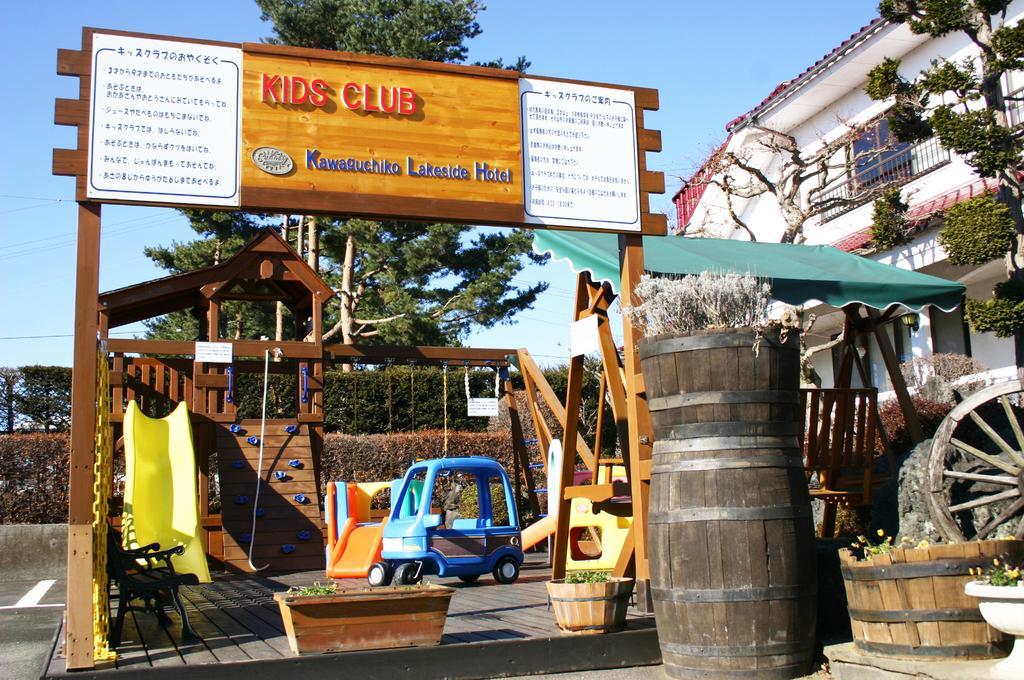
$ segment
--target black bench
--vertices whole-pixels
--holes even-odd
[[[127,550],[122,548],[121,534],[108,525],[107,556],[107,568],[110,584],[117,583],[119,604],[110,639],[111,648],[116,648],[120,643],[124,617],[129,609],[154,613],[165,627],[172,622],[164,611],[160,600],[163,593],[168,593],[181,618],[183,641],[194,641],[200,639],[189,623],[186,611],[178,591],[180,585],[196,585],[200,582],[195,574],[176,574],[171,558],[184,553],[183,546],[161,551],[158,542],[135,549]],[[131,606],[131,602],[137,599],[143,600],[144,606]]]

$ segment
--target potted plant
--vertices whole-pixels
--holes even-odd
[[[295,654],[438,645],[441,639],[447,612],[454,589],[434,584],[422,584],[366,589],[341,589],[335,583],[323,584],[316,583],[312,586],[275,593],[274,598],[278,602],[291,650]]]
[[[1011,653],[1008,657],[994,666],[992,670],[994,675],[1007,678],[1024,678],[1024,579],[1021,574],[1024,570],[1024,563],[1018,562],[1013,566],[996,558],[988,569],[984,570],[980,567],[971,573],[978,578],[965,584],[965,593],[972,597],[978,598],[981,614],[989,625],[1015,639]]]
[[[907,539],[895,541],[880,531],[876,543],[860,536],[852,548],[839,551],[855,646],[860,650],[877,655],[931,660],[996,658],[1004,655],[1008,638],[986,623],[974,600],[964,594],[976,565],[1007,555],[1014,559],[1024,558],[1024,541],[991,540],[949,544],[914,543]]]
[[[751,677],[798,677],[808,673],[813,659],[817,588],[812,516],[798,439],[800,413],[799,331],[769,319],[770,283],[749,275],[704,274],[672,278],[643,276],[634,291],[640,303],[625,311],[646,336],[637,344],[655,439],[648,518],[651,585],[662,656],[669,675],[680,677],[713,677],[744,673]],[[733,621],[751,622],[738,627]]]
[[[563,579],[550,580],[546,586],[558,626],[565,633],[581,635],[596,634],[619,631],[624,627],[629,597],[633,590],[635,579],[610,576],[608,572],[598,571],[579,571],[570,573]]]

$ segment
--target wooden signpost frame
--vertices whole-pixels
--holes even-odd
[[[251,43],[238,44],[83,27],[81,49],[58,49],[57,74],[79,78],[78,99],[55,99],[55,124],[77,127],[77,148],[53,150],[53,174],[74,177],[78,216],[76,269],[71,435],[69,470],[68,571],[65,637],[68,670],[95,668],[92,599],[93,530],[92,526],[93,450],[96,433],[97,344],[100,327],[99,288],[101,204],[122,203],[179,208],[207,208],[211,206],[111,200],[89,200],[86,189],[88,161],[93,34],[98,33],[232,47],[255,53],[274,52],[296,56],[418,69],[431,73],[460,73],[495,79],[520,78],[521,74],[495,69]],[[290,213],[343,215],[385,219],[402,219],[541,228],[523,221],[519,213],[504,207],[490,209],[439,200],[406,200],[402,196],[374,197],[304,192],[299,196],[283,193],[249,192],[243,184],[240,211],[281,211]],[[641,231],[620,236],[623,304],[630,303],[633,288],[643,270],[642,234],[665,235],[666,216],[650,212],[649,194],[664,194],[664,173],[647,170],[645,153],[661,151],[661,132],[644,128],[643,111],[659,109],[658,91],[654,89],[544,78],[549,81],[632,90],[635,96],[637,159]],[[625,320],[626,349],[624,371],[629,422],[641,423],[646,409],[636,347],[637,331]],[[646,577],[646,547],[643,537],[647,485],[635,474],[631,481],[634,498],[642,499],[635,513],[639,534],[633,538],[638,577]],[[639,427],[630,427],[630,457],[650,452],[650,441],[642,441]]]

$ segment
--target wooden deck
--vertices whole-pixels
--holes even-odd
[[[204,677],[257,679],[288,673],[290,665],[308,672],[313,666],[335,677],[356,677],[365,680],[376,677],[390,677],[411,667],[423,677],[499,677],[503,675],[634,666],[660,663],[654,620],[631,609],[626,632],[601,636],[567,636],[560,633],[548,608],[545,584],[550,572],[541,563],[526,564],[516,584],[499,586],[487,575],[471,586],[454,579],[427,578],[432,582],[455,587],[440,647],[368,651],[296,657],[290,652],[273,592],[325,579],[322,570],[264,577],[257,575],[216,575],[213,583],[181,589],[191,623],[203,640],[187,645],[180,640],[180,621],[172,608],[166,609],[173,622],[166,630],[152,614],[133,612],[128,614],[116,665],[89,673],[66,673],[60,647],[55,648],[46,677],[103,678],[131,677],[143,671],[149,679],[162,674],[177,677],[187,671],[189,680]],[[338,582],[347,587],[363,587],[364,581]]]

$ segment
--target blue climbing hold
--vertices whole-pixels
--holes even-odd
[[[239,469],[239,470],[244,468],[245,462],[244,460],[236,460],[231,462],[231,464],[234,469]]]
[[[252,535],[249,533],[244,533],[241,537],[241,542],[245,544],[251,543],[252,539]]]
[[[281,551],[285,554],[289,554],[295,551],[295,546],[291,544],[285,544],[281,546]]]
[[[242,432],[244,432],[243,431],[242,427],[238,424],[231,424],[229,427],[229,431],[234,434],[238,434]]]
[[[239,495],[235,497],[235,505],[243,505],[247,504],[249,500],[247,496],[243,495]]]
[[[301,504],[305,504],[310,503],[308,499],[304,494],[300,493],[293,496],[296,502]]]
[[[259,437],[258,437],[254,435],[253,436],[249,436],[246,440],[250,445],[254,445],[254,446],[259,444]]]
[[[284,471],[275,471],[274,476],[277,480],[282,481],[288,479],[288,474]]]
[[[311,536],[311,532],[307,530],[303,530],[297,533],[298,539],[305,541],[310,540]]]
[[[292,468],[299,469],[303,467],[303,463],[298,459],[289,460],[288,465]]]
[[[255,511],[255,515],[257,518],[261,518],[265,515],[266,511],[264,508],[257,508]]]
[[[284,427],[284,431],[289,434],[295,434],[298,430],[298,425],[294,424],[289,424]]]

